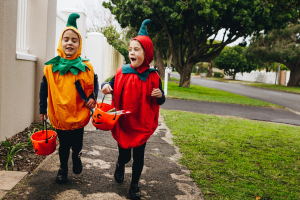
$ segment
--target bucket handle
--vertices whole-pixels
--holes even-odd
[[[116,115],[117,109],[115,105],[115,102],[113,93],[111,90],[110,94],[111,93],[114,105],[116,109],[115,116],[113,119],[114,121],[116,119]],[[101,104],[100,108],[102,108],[102,105],[104,101],[106,94],[104,94],[104,96],[102,100],[102,104]]]
[[[43,124],[43,130],[45,130],[45,125],[46,127],[46,143],[45,141],[46,145],[48,143],[47,130],[47,123],[45,118],[44,117]]]

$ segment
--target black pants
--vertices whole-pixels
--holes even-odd
[[[132,184],[138,183],[139,179],[143,169],[144,163],[144,155],[146,143],[144,143],[144,144],[136,148],[133,148],[133,157],[132,176]],[[118,144],[119,150],[119,154],[118,161],[120,166],[122,167],[131,160],[131,149],[127,149],[121,148]]]
[[[56,129],[56,130],[59,140],[60,145],[59,150],[59,154],[61,166],[63,168],[67,168],[68,166],[68,162],[70,151],[71,146],[73,151],[72,156],[74,157],[78,156],[78,155],[82,149],[83,143],[83,136],[84,128],[80,128],[82,129],[68,130],[62,130]]]

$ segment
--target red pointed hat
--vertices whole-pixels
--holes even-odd
[[[131,40],[138,40],[142,45],[145,51],[145,59],[141,66],[138,67],[137,70],[140,74],[141,73],[150,68],[150,63],[152,62],[153,58],[153,44],[149,36],[148,35],[146,28],[146,24],[147,26],[150,22],[150,19],[145,19],[147,20],[144,20],[139,31],[138,35],[134,38]]]

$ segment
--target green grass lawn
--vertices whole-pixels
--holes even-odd
[[[174,98],[190,100],[207,101],[214,102],[229,103],[247,105],[253,106],[270,107],[275,107],[284,108],[281,106],[259,100],[254,99],[240,95],[235,94],[220,90],[196,85],[190,85],[190,88],[188,88],[178,87],[178,83],[176,82],[170,82],[172,81],[168,82],[168,92],[167,97],[170,98]],[[177,80],[179,79],[172,78],[171,76],[171,80]],[[163,85],[164,87],[164,82]]]
[[[218,78],[210,77],[205,79],[212,80],[225,82],[232,83],[237,83],[244,84],[250,86],[262,88],[274,90],[283,91],[293,93],[300,93],[300,87],[289,87],[282,85],[268,84],[252,82],[247,81],[243,81],[227,79]]]
[[[247,83],[247,85],[255,87],[257,87],[269,89],[283,91],[294,93],[300,93],[300,87],[289,87],[282,85],[267,84],[261,83]]]
[[[174,136],[173,140],[180,150],[183,155],[181,163],[187,166],[191,172],[191,176],[196,182],[206,199],[231,200],[254,200],[257,196],[264,200],[286,199],[284,200],[300,199],[300,127],[239,119],[214,116],[177,111],[161,110],[161,114]]]

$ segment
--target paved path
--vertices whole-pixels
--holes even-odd
[[[207,87],[214,88],[233,93],[238,94],[252,98],[261,100],[279,105],[286,107],[292,110],[300,113],[300,95],[284,92],[277,91],[258,88],[246,86],[241,84],[234,84],[216,81],[210,80],[205,79],[197,77],[192,77],[191,80],[192,83],[197,85],[201,85]],[[171,73],[171,76],[179,79],[180,75],[177,73]]]
[[[132,161],[126,165],[124,183],[119,184],[114,181],[113,175],[118,154],[116,141],[112,137],[110,131],[97,131],[90,123],[85,129],[82,160],[83,164],[83,172],[79,175],[74,175],[71,168],[72,164],[70,158],[69,163],[68,183],[63,185],[55,183],[55,179],[59,165],[59,159],[57,150],[45,159],[43,163],[30,175],[26,177],[11,191],[3,198],[6,200],[24,199],[37,200],[45,199],[66,200],[82,200],[100,199],[111,200],[123,200],[129,197],[128,193],[131,179],[131,171]],[[176,147],[172,145],[171,134],[160,116],[159,125],[156,131],[147,142],[145,157],[145,165],[140,180],[140,188],[143,199],[156,200],[202,200],[203,198],[199,189],[187,175],[189,172],[185,166],[181,166],[177,162],[181,155]]]

